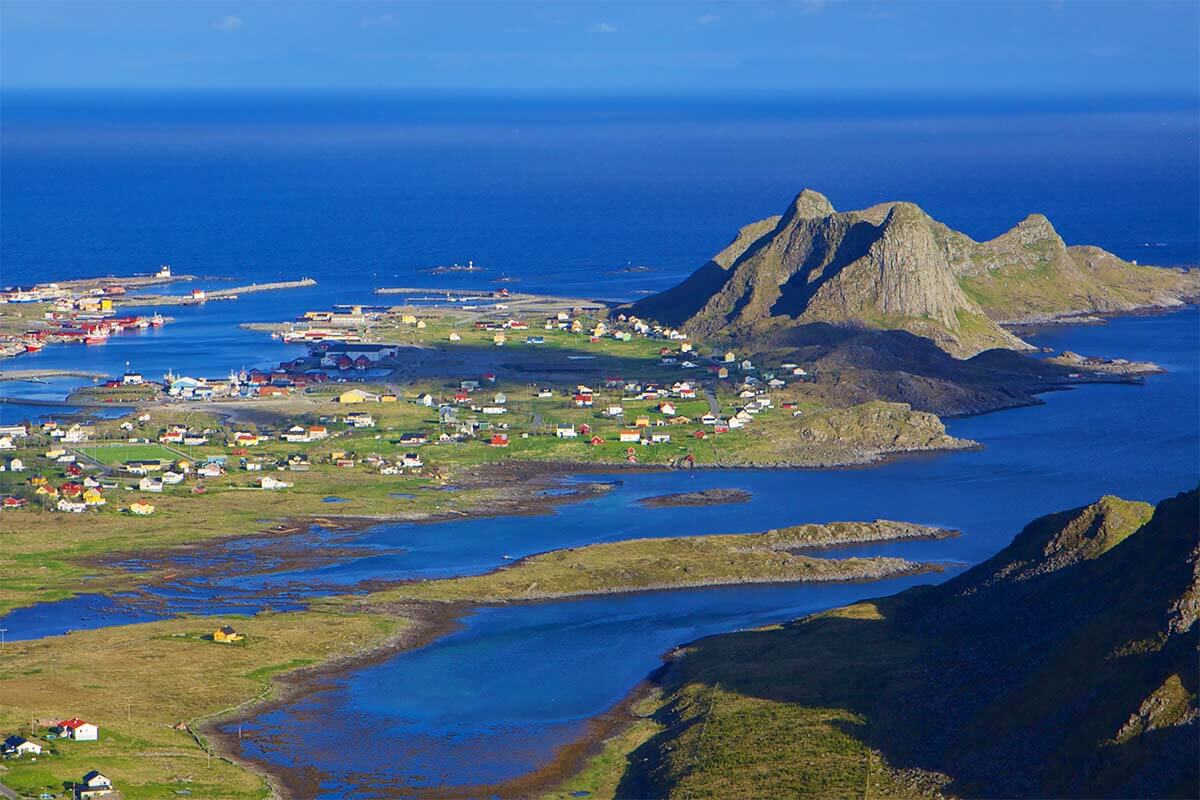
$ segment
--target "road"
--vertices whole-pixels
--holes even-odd
[[[710,412],[715,416],[720,416],[720,406],[713,389],[707,386],[704,390],[705,395],[708,402]]]

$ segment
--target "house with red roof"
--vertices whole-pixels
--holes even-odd
[[[98,739],[98,726],[77,717],[61,721],[54,727],[59,736],[79,741],[94,741]]]

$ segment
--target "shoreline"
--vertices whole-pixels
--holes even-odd
[[[940,572],[958,565],[908,561],[909,566],[884,575],[839,578],[771,579],[740,582],[716,580],[693,584],[616,589],[510,601],[449,601],[399,600],[377,605],[350,605],[344,609],[356,612],[398,614],[416,625],[415,632],[408,628],[377,647],[288,672],[276,678],[268,695],[204,719],[195,732],[211,741],[213,754],[265,778],[275,796],[284,800],[300,800],[312,796],[320,775],[279,767],[270,762],[242,755],[236,735],[220,730],[222,726],[250,719],[283,708],[357,670],[378,664],[400,654],[420,650],[462,629],[462,618],[480,608],[584,600],[591,597],[744,586],[820,583],[864,584],[884,580]],[[577,772],[589,758],[599,753],[608,738],[635,720],[631,709],[669,668],[673,654],[689,644],[684,642],[662,655],[663,663],[652,670],[613,706],[585,720],[586,732],[577,739],[558,745],[546,764],[529,773],[502,783],[465,786],[455,789],[394,787],[406,796],[436,798],[500,797],[517,799],[550,790]]]

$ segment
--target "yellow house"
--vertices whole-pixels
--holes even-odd
[[[373,399],[373,395],[361,389],[355,388],[342,393],[338,398],[338,403],[349,404],[356,404],[365,402],[369,399]]]
[[[733,351],[729,351],[724,354],[724,361],[728,363],[736,362],[736,356]]]
[[[417,319],[415,315],[409,314],[404,314],[401,318],[401,323],[407,325],[417,325]]]
[[[394,394],[384,394],[380,396],[380,402],[388,403],[390,402],[392,403],[397,402],[397,396]]]
[[[643,416],[638,416],[635,421],[635,427],[650,427],[650,421],[649,417]]]
[[[150,503],[142,501],[136,501],[131,504],[130,509],[131,513],[144,516],[153,514],[155,510],[155,506]]]
[[[114,307],[111,299],[104,298],[100,300],[100,307],[101,311],[112,311]]]
[[[57,497],[58,491],[56,488],[48,484],[43,484],[38,487],[36,494],[40,496]]]
[[[232,643],[244,639],[244,635],[237,632],[230,626],[226,625],[214,631],[212,637],[214,642]]]
[[[83,495],[83,500],[86,505],[93,506],[100,506],[106,504],[106,500],[102,493],[97,488],[89,488],[84,490]]]
[[[35,476],[30,479],[30,483],[35,486],[42,486],[47,485],[48,481],[45,477],[41,476]]]

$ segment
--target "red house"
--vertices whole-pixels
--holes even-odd
[[[509,438],[507,434],[501,433],[494,433],[489,444],[494,447],[505,447],[509,446]]]

